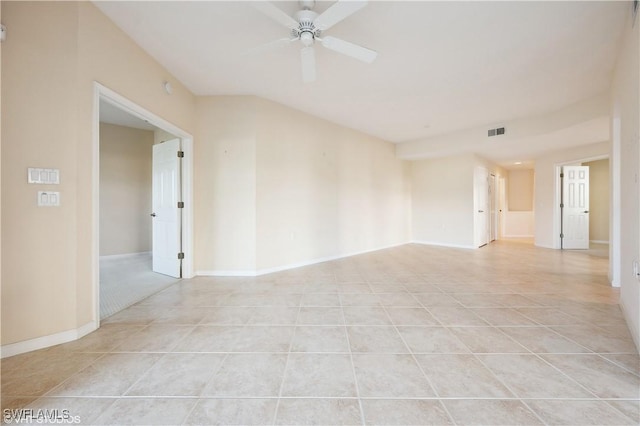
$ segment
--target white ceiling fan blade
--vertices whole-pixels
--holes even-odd
[[[302,74],[303,82],[308,83],[316,81],[316,73],[315,52],[312,46],[301,49],[301,54]]]
[[[290,43],[298,40],[300,38],[281,38],[259,46],[254,47],[243,53],[242,56],[257,54],[262,54],[279,48]]]
[[[254,7],[260,11],[264,14],[282,25],[291,29],[298,29],[299,23],[290,16],[280,9],[269,2],[265,1],[259,1],[253,3]]]
[[[344,40],[329,36],[322,38],[321,42],[323,46],[329,49],[354,58],[367,63],[371,63],[377,58],[377,52],[372,50],[349,42]]]
[[[322,31],[328,29],[349,16],[361,9],[367,5],[367,0],[339,0],[328,9],[315,19],[313,23],[316,28]]]

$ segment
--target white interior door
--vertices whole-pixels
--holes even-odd
[[[562,247],[565,249],[589,249],[589,166],[564,166],[562,212]]]
[[[178,278],[181,276],[181,261],[179,255],[181,251],[181,209],[177,207],[180,200],[181,202],[180,161],[178,154],[180,150],[180,139],[174,139],[153,146],[153,172],[152,187],[153,199],[152,203],[153,209],[152,216],[153,224],[152,229],[153,271]]]
[[[479,247],[486,245],[489,241],[489,211],[490,207],[488,202],[489,198],[489,186],[488,179],[489,175],[487,169],[479,167],[475,169],[474,178],[475,217],[475,238],[476,246]]]

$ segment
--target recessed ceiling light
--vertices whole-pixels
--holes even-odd
[[[519,161],[514,163],[516,165],[520,165],[523,163]]]

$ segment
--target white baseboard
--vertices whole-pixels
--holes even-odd
[[[607,240],[590,240],[590,243],[603,244],[609,245],[609,241]]]
[[[413,240],[415,241],[411,241],[411,243],[418,244],[436,246],[452,248],[469,249],[477,249],[477,247],[466,245],[452,244],[436,242],[417,240]]]
[[[76,340],[94,331],[98,328],[96,323],[92,321],[78,328],[50,335],[1,346],[0,349],[0,358],[4,358],[49,347]]]
[[[202,270],[196,271],[196,275],[201,276],[236,276],[240,277],[244,276],[248,277],[257,276],[283,271],[311,265],[368,253],[405,245],[410,242],[405,242],[386,246],[378,248],[345,254],[312,259],[307,261],[299,262],[270,268],[266,268],[255,270]]]
[[[99,256],[100,261],[101,260],[114,260],[130,258],[145,255],[145,256],[152,255],[152,251],[148,251],[144,252],[139,252],[122,254],[112,255]]]
[[[251,277],[256,276],[256,270],[195,270],[195,276],[212,276],[233,277]]]

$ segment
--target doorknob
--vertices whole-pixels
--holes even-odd
[[[590,213],[588,212],[590,211],[586,210],[582,213]]]
[[[485,211],[483,210],[478,210],[478,213],[482,213]]]
[[[156,213],[151,213],[150,216],[152,217],[156,217]]]

